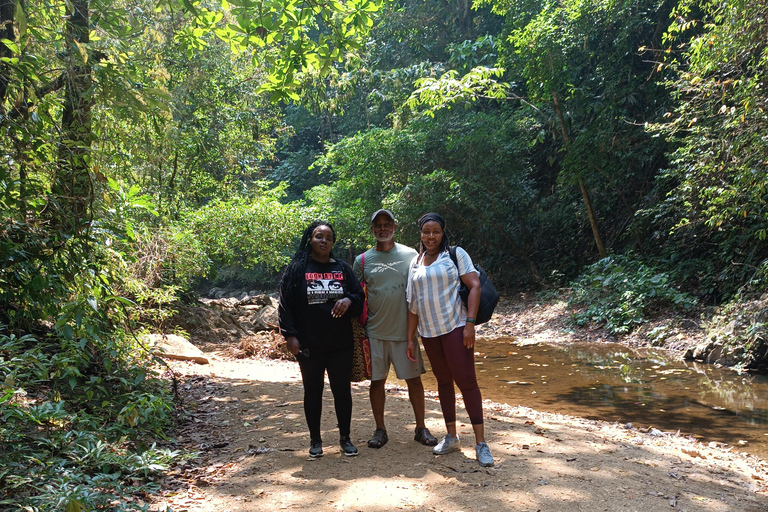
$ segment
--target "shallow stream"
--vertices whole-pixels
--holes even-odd
[[[509,339],[502,338],[492,341],[483,340],[477,344],[476,367],[483,398],[514,405],[526,406],[538,410],[621,423],[630,423],[637,428],[652,428],[694,436],[705,442],[725,443],[739,449],[768,459],[768,377],[737,372],[709,365],[682,361],[678,354],[650,349],[633,349],[622,345],[606,343],[560,344],[515,344]],[[436,383],[430,371],[424,377],[425,387],[436,391]]]

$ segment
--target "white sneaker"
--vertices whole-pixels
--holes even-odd
[[[437,455],[441,455],[460,450],[460,440],[458,436],[452,436],[447,433],[433,449],[433,453]]]
[[[494,465],[494,460],[491,454],[490,450],[488,446],[485,442],[482,442],[477,444],[475,448],[476,452],[477,459],[480,465],[484,467],[490,467]]]

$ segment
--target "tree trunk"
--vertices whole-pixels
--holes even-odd
[[[0,40],[5,39],[12,41],[17,41],[14,32],[15,11],[15,4],[13,0],[0,0]],[[8,115],[5,108],[11,71],[6,63],[0,63],[0,118],[6,119]],[[19,147],[19,139],[12,134],[8,134],[13,137],[16,154],[14,158],[20,164],[20,195],[19,218],[23,220],[26,209],[24,188],[26,180],[23,165],[20,158],[22,152]],[[4,44],[0,41],[0,58],[11,58],[13,55],[12,51]]]
[[[597,222],[588,192],[582,178],[579,175],[578,182],[589,219],[595,241],[600,257],[603,258],[607,257],[607,253],[603,243],[597,223]]]
[[[15,41],[16,39],[14,32],[14,16],[15,2],[12,0],[0,0],[0,39],[6,39],[10,41]],[[10,82],[10,71],[6,63],[0,63],[0,115],[5,118],[4,106],[7,93],[7,89]],[[12,57],[12,52],[6,45],[0,42],[0,58],[8,58]]]
[[[601,258],[605,258],[607,254],[601,236],[588,191],[580,174],[578,177],[578,183],[587,212],[596,246],[599,254]],[[565,122],[556,92],[552,93],[554,107],[559,123],[560,129],[567,149],[570,142],[567,129]]]
[[[475,32],[473,22],[472,0],[458,0],[455,2],[456,22],[464,38],[469,39],[475,39]]]
[[[68,47],[64,104],[62,116],[62,137],[58,150],[58,173],[54,185],[54,194],[58,207],[56,224],[67,233],[74,234],[81,230],[85,221],[89,220],[93,191],[89,168],[90,145],[92,138],[91,115],[91,104],[92,68],[86,46],[89,41],[89,0],[73,0],[66,24],[65,39]]]

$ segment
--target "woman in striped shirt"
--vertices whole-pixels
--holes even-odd
[[[450,257],[444,219],[438,213],[428,213],[419,218],[420,244],[419,255],[411,262],[406,293],[409,307],[407,339],[407,355],[412,360],[416,360],[414,336],[418,330],[438,384],[438,392],[447,432],[446,436],[433,449],[433,453],[440,455],[459,450],[460,443],[456,428],[456,408],[454,383],[460,388],[475,435],[477,460],[483,466],[493,466],[494,460],[485,441],[481,393],[477,383],[474,364],[475,320],[480,298],[480,281],[470,257],[461,247],[456,248],[457,265]],[[470,291],[466,308],[462,303],[458,292],[461,280]]]

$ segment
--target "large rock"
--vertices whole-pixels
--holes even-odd
[[[270,305],[262,308],[257,314],[254,323],[262,326],[264,330],[273,329],[279,329],[279,325],[278,312],[275,307]]]
[[[766,306],[758,311],[758,312],[754,314],[752,322],[753,324],[756,323],[763,324],[768,322],[768,306]]]
[[[200,349],[181,336],[170,334],[148,334],[145,338],[153,354],[171,359],[180,360],[189,360],[194,361],[200,364],[209,364],[209,360]]]
[[[713,346],[714,346],[714,342],[710,339],[708,339],[701,343],[686,352],[686,358],[687,358],[699,361],[705,361]]]
[[[214,287],[210,289],[208,293],[208,297],[212,299],[218,299],[222,298],[226,294],[226,290],[223,289],[218,287]]]
[[[751,340],[749,347],[744,359],[744,367],[748,369],[765,371],[768,367],[768,340],[760,334]]]
[[[703,359],[707,362],[712,363],[718,363],[723,354],[724,345],[721,341],[717,341],[711,345],[708,351]]]
[[[266,294],[255,295],[252,293],[239,301],[238,305],[239,307],[250,306],[263,306],[272,305],[272,301],[270,296]]]

